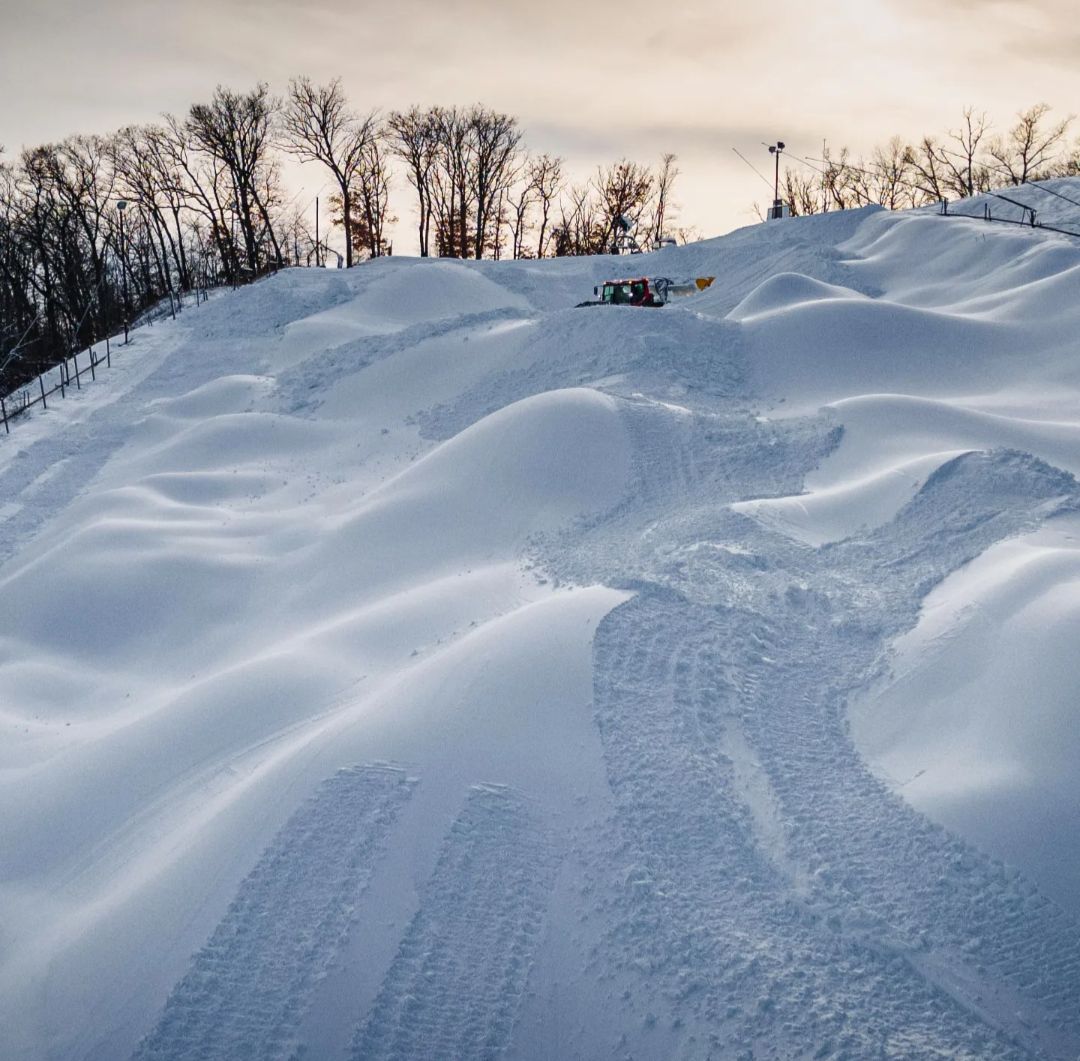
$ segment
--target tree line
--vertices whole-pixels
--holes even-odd
[[[785,167],[780,194],[794,216],[875,204],[894,209],[923,206],[940,201],[968,198],[1005,185],[1017,186],[1034,181],[1080,175],[1080,144],[1068,144],[1068,134],[1074,118],[1049,119],[1050,106],[1041,102],[1018,113],[1014,125],[996,133],[987,114],[970,107],[964,109],[961,122],[943,135],[928,135],[913,143],[895,136],[865,157],[854,158],[845,146],[836,156],[824,151],[821,158],[804,159],[800,168]]]
[[[128,126],[108,136],[79,136],[22,151],[14,160],[0,162],[0,393],[8,393],[69,354],[116,332],[166,297],[212,285],[240,283],[287,265],[320,264],[330,252],[324,233],[313,232],[309,203],[288,198],[281,174],[285,157],[320,165],[333,186],[329,218],[344,234],[344,265],[390,253],[392,173],[403,172],[416,207],[419,254],[479,259],[591,254],[614,250],[629,224],[643,246],[654,243],[674,226],[672,191],[678,172],[675,155],[665,155],[655,168],[625,160],[599,167],[589,180],[571,184],[559,156],[528,153],[518,119],[483,106],[412,108],[383,115],[354,109],[337,79],[322,85],[300,76],[278,97],[263,83],[244,93],[219,86],[208,102],[193,104],[183,117],[168,115],[155,124]]]
[[[466,258],[537,258],[612,252],[633,240],[645,250],[670,235],[684,242],[697,234],[677,226],[673,190],[679,172],[675,155],[665,153],[654,167],[625,159],[598,167],[587,180],[571,181],[560,156],[529,153],[518,119],[482,105],[416,107],[384,114],[355,110],[337,79],[321,85],[299,76],[278,97],[263,83],[244,93],[219,86],[207,102],[192,105],[186,114],[100,136],[75,136],[0,160],[0,394],[8,393],[69,354],[116,332],[166,297],[217,284],[241,283],[287,265],[319,264],[330,251],[323,232],[313,232],[309,204],[288,197],[281,172],[286,157],[318,165],[332,184],[329,219],[343,232],[345,266],[392,252],[392,184],[402,176],[417,217],[416,237],[420,255]],[[968,107],[958,127],[912,144],[897,137],[856,160],[847,149],[786,168],[781,193],[794,215],[877,203],[893,209],[977,194],[993,187],[1080,172],[1080,151],[1066,143],[1072,118],[1051,122],[1045,103],[1021,112],[1011,128],[996,134],[985,114]]]

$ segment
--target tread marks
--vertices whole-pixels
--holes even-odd
[[[578,527],[547,547],[542,562],[557,577],[627,586],[639,595],[604,618],[594,644],[594,704],[617,814],[603,855],[591,867],[599,904],[615,922],[596,955],[596,967],[641,970],[627,1011],[669,1015],[673,1035],[685,1042],[760,1056],[797,1057],[820,1047],[826,1056],[932,1055],[991,1058],[1072,1057],[1080,1038],[1080,926],[1025,882],[922,817],[869,773],[847,735],[844,698],[880,674],[888,641],[914,624],[927,589],[994,543],[1078,502],[1075,480],[1028,455],[1006,452],[968,454],[946,465],[891,523],[864,536],[816,550],[784,538],[724,508],[732,500],[798,491],[802,475],[837,439],[828,420],[758,425],[742,414],[700,416],[639,402],[624,408],[636,449],[634,495],[595,525]],[[751,793],[726,757],[742,749],[758,783]],[[756,820],[744,803],[750,798],[767,801]]]
[[[446,836],[436,868],[421,893],[420,908],[406,932],[370,1014],[358,1029],[350,1056],[356,1061],[426,1058],[498,1058],[508,1046],[539,940],[560,857],[549,836],[537,823],[525,798],[502,786],[478,785],[471,789],[464,808]]]
[[[134,1056],[137,1061],[272,1059],[289,1057],[316,980],[325,972],[345,940],[356,904],[367,886],[375,864],[399,810],[416,784],[399,768],[372,765],[345,769],[326,781],[282,828],[246,879],[207,945],[193,958],[190,970],[172,991],[155,1031],[143,1041]]]
[[[597,635],[595,703],[617,814],[606,894],[615,925],[602,945],[601,967],[638,969],[644,977],[634,1009],[645,1012],[661,1004],[681,1026],[701,1028],[712,1047],[774,1058],[798,1057],[830,1043],[854,1056],[874,1056],[893,1031],[918,1025],[923,1049],[964,1057],[1008,1058],[1025,1056],[992,1029],[973,1025],[967,1013],[911,967],[901,953],[880,945],[873,931],[847,932],[793,888],[788,867],[773,863],[737,786],[736,770],[725,752],[725,731],[742,726],[753,711],[771,712],[773,705],[744,696],[745,674],[758,675],[759,689],[771,693],[770,670],[785,665],[771,656],[782,647],[781,631],[735,610],[709,610],[645,595],[626,603],[607,617]]]

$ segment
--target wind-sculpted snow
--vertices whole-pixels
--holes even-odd
[[[350,1055],[357,1061],[403,1061],[423,1057],[492,1059],[500,1056],[508,1045],[545,918],[559,858],[545,827],[535,820],[535,813],[519,795],[505,788],[480,785],[471,790],[465,808],[452,826],[430,880],[421,890],[419,911],[408,928],[369,1017],[359,1030]]]
[[[345,941],[356,906],[360,902],[401,805],[408,799],[413,783],[401,769],[370,766],[343,770],[330,780],[289,820],[248,876],[209,942],[193,959],[191,970],[173,990],[157,1027],[134,1054],[137,1061],[167,1061],[253,1058],[259,1061],[290,1057],[295,1047],[294,1036],[315,986]]]
[[[1080,627],[1080,360],[1080,251],[1060,237],[970,220],[868,209],[763,226],[641,258],[474,263],[385,259],[350,270],[290,270],[133,335],[101,379],[0,436],[0,1048],[4,1061],[233,1058],[778,1059],[948,1058],[1073,1061],[1080,1055],[1080,793],[1073,642]],[[710,289],[662,309],[574,308],[599,280],[635,274],[717,277]]]

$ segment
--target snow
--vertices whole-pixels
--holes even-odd
[[[292,270],[135,333],[101,378],[0,439],[0,1055],[18,1061],[60,1058],[872,1057],[1075,1058],[1080,1051],[1080,780],[1074,645],[1080,623],[1079,243],[1053,234],[959,218],[865,210],[761,226],[634,261],[641,275],[718,276],[711,289],[659,311],[570,308],[627,263],[605,258],[513,263],[384,260],[349,271]]]

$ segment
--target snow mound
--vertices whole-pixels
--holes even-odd
[[[757,287],[728,314],[731,319],[741,321],[785,310],[801,304],[826,300],[853,299],[864,297],[852,290],[823,282],[799,273],[784,272],[772,276]]]
[[[853,736],[865,754],[918,808],[991,848],[1006,845],[1012,860],[1021,865],[1041,865],[1041,883],[1061,901],[1072,904],[1080,871],[1080,854],[1059,839],[1076,819],[1080,798],[1074,775],[1080,750],[1077,738],[1075,696],[1080,669],[1073,646],[1080,631],[1080,519],[1068,515],[1028,535],[996,545],[929,595],[917,627],[897,640],[891,676],[883,688],[859,700],[852,712]]]
[[[0,436],[0,1052],[11,1060],[216,1057],[954,1057],[1072,1061],[1080,1052],[1080,768],[1073,657],[1080,613],[1079,249],[1063,237],[971,219],[868,209],[761,226],[639,258],[501,262],[379,260],[351,270],[288,270],[135,335],[100,379]],[[711,289],[661,309],[574,309],[598,281],[633,274],[718,277]]]
[[[529,310],[529,304],[525,300],[484,276],[481,272],[460,265],[421,263],[408,263],[387,271],[371,284],[365,293],[363,313],[365,318],[375,320],[384,326],[398,328],[460,316],[464,313],[481,313],[505,309]]]

